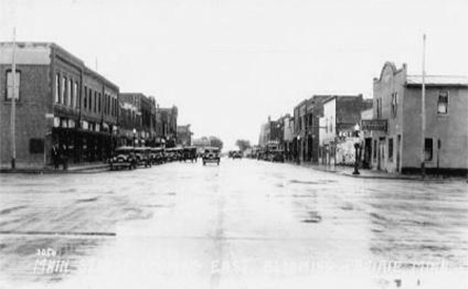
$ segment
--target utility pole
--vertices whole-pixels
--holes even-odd
[[[426,175],[425,164],[425,145],[426,125],[425,104],[425,92],[426,94],[425,87],[425,64],[426,42],[426,34],[424,34],[423,37],[423,42],[422,63],[422,88],[421,109],[422,133],[421,138],[421,142],[422,146],[421,151],[421,175],[423,179],[424,179]]]
[[[15,58],[16,40],[16,28],[13,28],[13,37],[12,60],[12,69],[11,73],[12,77],[12,90],[11,117],[10,123],[11,125],[11,147],[12,151],[11,168],[14,169],[16,168],[16,137],[15,132],[16,110],[16,62]]]

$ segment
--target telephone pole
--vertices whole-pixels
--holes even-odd
[[[16,62],[15,58],[16,42],[16,27],[13,30],[13,37],[12,60],[12,69],[11,73],[12,79],[12,89],[11,118],[10,122],[11,126],[11,147],[12,151],[11,168],[15,170],[16,164],[16,137],[15,132],[16,110]]]
[[[422,89],[421,110],[422,131],[421,142],[422,146],[421,151],[421,175],[423,179],[424,179],[426,175],[425,164],[425,146],[426,124],[425,102],[425,68],[426,38],[426,34],[424,34],[423,37],[423,43],[422,64]]]

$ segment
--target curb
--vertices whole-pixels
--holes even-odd
[[[109,170],[109,164],[101,164],[99,165],[90,166],[82,167],[73,167],[66,169],[68,170],[47,168],[41,169],[0,169],[0,174],[68,174],[91,173],[97,173],[107,171]]]

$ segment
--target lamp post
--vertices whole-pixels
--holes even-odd
[[[358,140],[354,145],[355,151],[355,161],[353,175],[358,175],[360,174],[359,169],[359,154],[360,144]],[[359,137],[359,128],[360,130],[359,124],[357,124],[354,126],[355,136],[358,137]]]
[[[300,134],[297,138],[297,163],[299,166],[300,162],[300,155],[301,151],[300,138],[301,140]]]

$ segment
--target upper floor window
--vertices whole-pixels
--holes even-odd
[[[67,105],[67,78],[64,76],[62,79],[62,88],[61,86],[62,90],[62,94],[61,98],[63,102],[62,104]]]
[[[60,92],[61,94],[60,87],[60,74],[57,73],[56,75],[55,88],[55,103],[60,103]]]
[[[13,94],[15,99],[15,100],[19,100],[19,96],[20,78],[20,73],[17,69],[15,72],[15,76],[14,81],[15,79],[14,88],[13,85],[13,73],[11,70],[6,72],[6,100],[10,100],[13,98]]]
[[[84,93],[83,106],[84,109],[87,109],[88,95],[88,89],[85,85],[84,89]]]
[[[93,93],[91,89],[89,87],[88,89],[88,110],[91,111],[92,111],[93,107]]]
[[[94,91],[94,105],[93,103],[94,107],[94,112],[97,112],[98,100],[98,92],[96,91]]]
[[[75,82],[74,85],[73,93],[74,97],[73,107],[75,108],[77,107],[78,93],[78,82]]]
[[[98,112],[101,112],[101,106],[102,100],[101,93],[99,93],[98,96]]]
[[[398,93],[396,92],[391,94],[391,106],[392,116],[396,118],[398,106]]]
[[[382,100],[383,99],[380,98],[376,99],[376,115],[379,120],[382,116]]]
[[[68,86],[69,88],[68,93],[67,98],[68,96],[68,105],[72,107],[73,107],[74,100],[73,89],[73,81],[70,77]]]
[[[442,91],[444,92],[439,92],[438,98],[437,109],[437,113],[440,114],[447,114],[448,112],[448,103],[449,95],[448,91]]]

